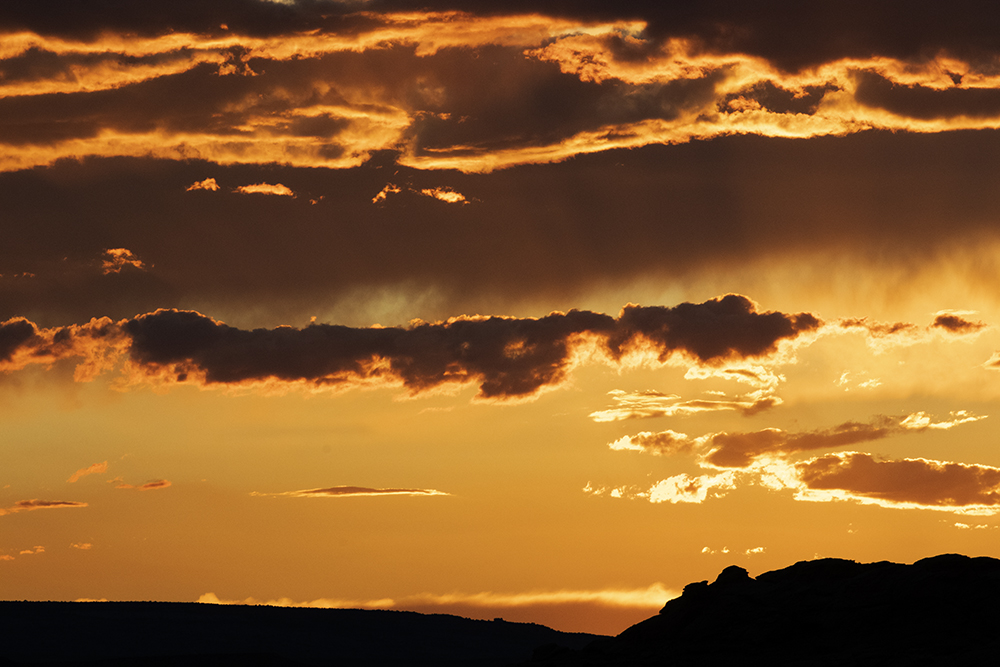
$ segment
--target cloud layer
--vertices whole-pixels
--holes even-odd
[[[221,163],[279,163],[340,168],[359,165],[376,150],[398,150],[407,165],[482,171],[519,164],[558,161],[583,153],[711,138],[737,133],[785,137],[839,136],[871,128],[933,132],[1000,127],[1000,79],[995,72],[996,48],[982,26],[1000,24],[1000,18],[976,5],[961,33],[946,29],[928,14],[924,23],[909,8],[906,32],[883,10],[864,9],[865,22],[830,20],[852,11],[814,12],[776,1],[750,12],[727,1],[691,9],[664,8],[644,1],[618,4],[508,3],[503,10],[478,2],[285,3],[221,0],[155,14],[133,0],[82,14],[69,2],[46,3],[46,13],[8,8],[0,13],[6,47],[0,53],[0,145],[5,149],[0,169],[22,169],[66,157],[152,155],[174,159],[201,158]]]

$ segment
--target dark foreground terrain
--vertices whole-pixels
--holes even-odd
[[[150,602],[0,602],[0,666],[28,664],[65,665],[93,665],[97,667],[224,666],[275,667],[325,665],[370,667],[381,666],[500,667],[529,660],[537,647],[551,644],[578,649],[599,636],[590,634],[562,633],[537,624],[471,620],[456,616],[396,611],[322,609]]]
[[[659,614],[630,628],[614,638],[597,639],[581,651],[554,649],[547,655],[538,653],[530,667],[685,665],[843,666],[976,665],[1000,665],[1000,560],[972,557],[948,554],[922,560],[910,565],[882,562],[866,564],[836,559],[808,561],[750,578],[745,570],[731,565],[713,582],[690,583],[679,598],[669,601]]]
[[[616,637],[563,633],[538,625],[403,612],[204,605],[193,603],[86,603],[0,602],[0,666],[28,664],[152,665],[211,665],[478,666],[569,667],[706,665],[833,666],[878,665],[991,665],[1000,662],[1000,560],[943,554],[908,565],[885,562],[865,564],[835,559],[808,561],[752,578],[741,567],[727,567],[714,582],[689,583],[681,597],[668,602],[658,615],[629,628]]]

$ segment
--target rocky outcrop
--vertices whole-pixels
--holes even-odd
[[[725,569],[714,582],[690,583],[679,598],[669,601],[659,614],[624,631],[615,638],[597,640],[583,650],[536,656],[532,667],[628,665],[800,665],[804,666],[887,665],[969,665],[994,663],[1000,652],[1000,561],[949,554],[925,559],[910,565],[882,562],[865,564],[839,559],[810,560],[751,578],[744,569],[734,566]]]

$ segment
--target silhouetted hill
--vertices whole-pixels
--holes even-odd
[[[752,578],[741,567],[727,567],[711,585],[706,581],[689,584],[681,597],[668,602],[661,612],[613,637],[563,633],[538,625],[403,612],[205,605],[193,603],[98,603],[0,602],[0,667],[24,664],[118,666],[292,666],[296,665],[486,667],[520,664],[526,667],[573,667],[707,665],[743,666],[996,665],[1000,651],[1000,560],[948,554],[922,560],[910,565],[882,562],[866,564],[836,559],[806,561]]]
[[[187,603],[138,602],[0,602],[0,666],[28,664],[161,667],[165,665],[254,667],[328,665],[368,667],[383,666],[497,667],[527,661],[538,646],[554,643],[567,648],[580,648],[599,636],[590,634],[563,633],[535,624],[472,620],[444,614],[425,615],[416,612],[234,606]]]
[[[598,639],[582,650],[548,648],[537,652],[530,667],[685,665],[853,666],[858,665],[996,665],[1000,657],[1000,560],[948,554],[925,559],[910,565],[882,562],[866,564],[837,559],[807,561],[751,578],[744,569],[734,566],[725,569],[711,585],[707,581],[689,584],[679,598],[669,601],[658,615],[637,624],[613,638]]]

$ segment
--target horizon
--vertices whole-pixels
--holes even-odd
[[[654,614],[689,583],[712,579],[730,564],[757,574],[822,557],[909,563],[943,552],[998,557],[1000,345],[1000,165],[999,12],[950,2],[950,23],[940,26],[935,7],[770,4],[752,9],[727,0],[682,9],[651,2],[520,2],[501,6],[468,0],[207,0],[161,7],[136,1],[0,7],[0,409],[0,599],[202,601],[406,610],[539,623],[560,631],[614,634]]]

